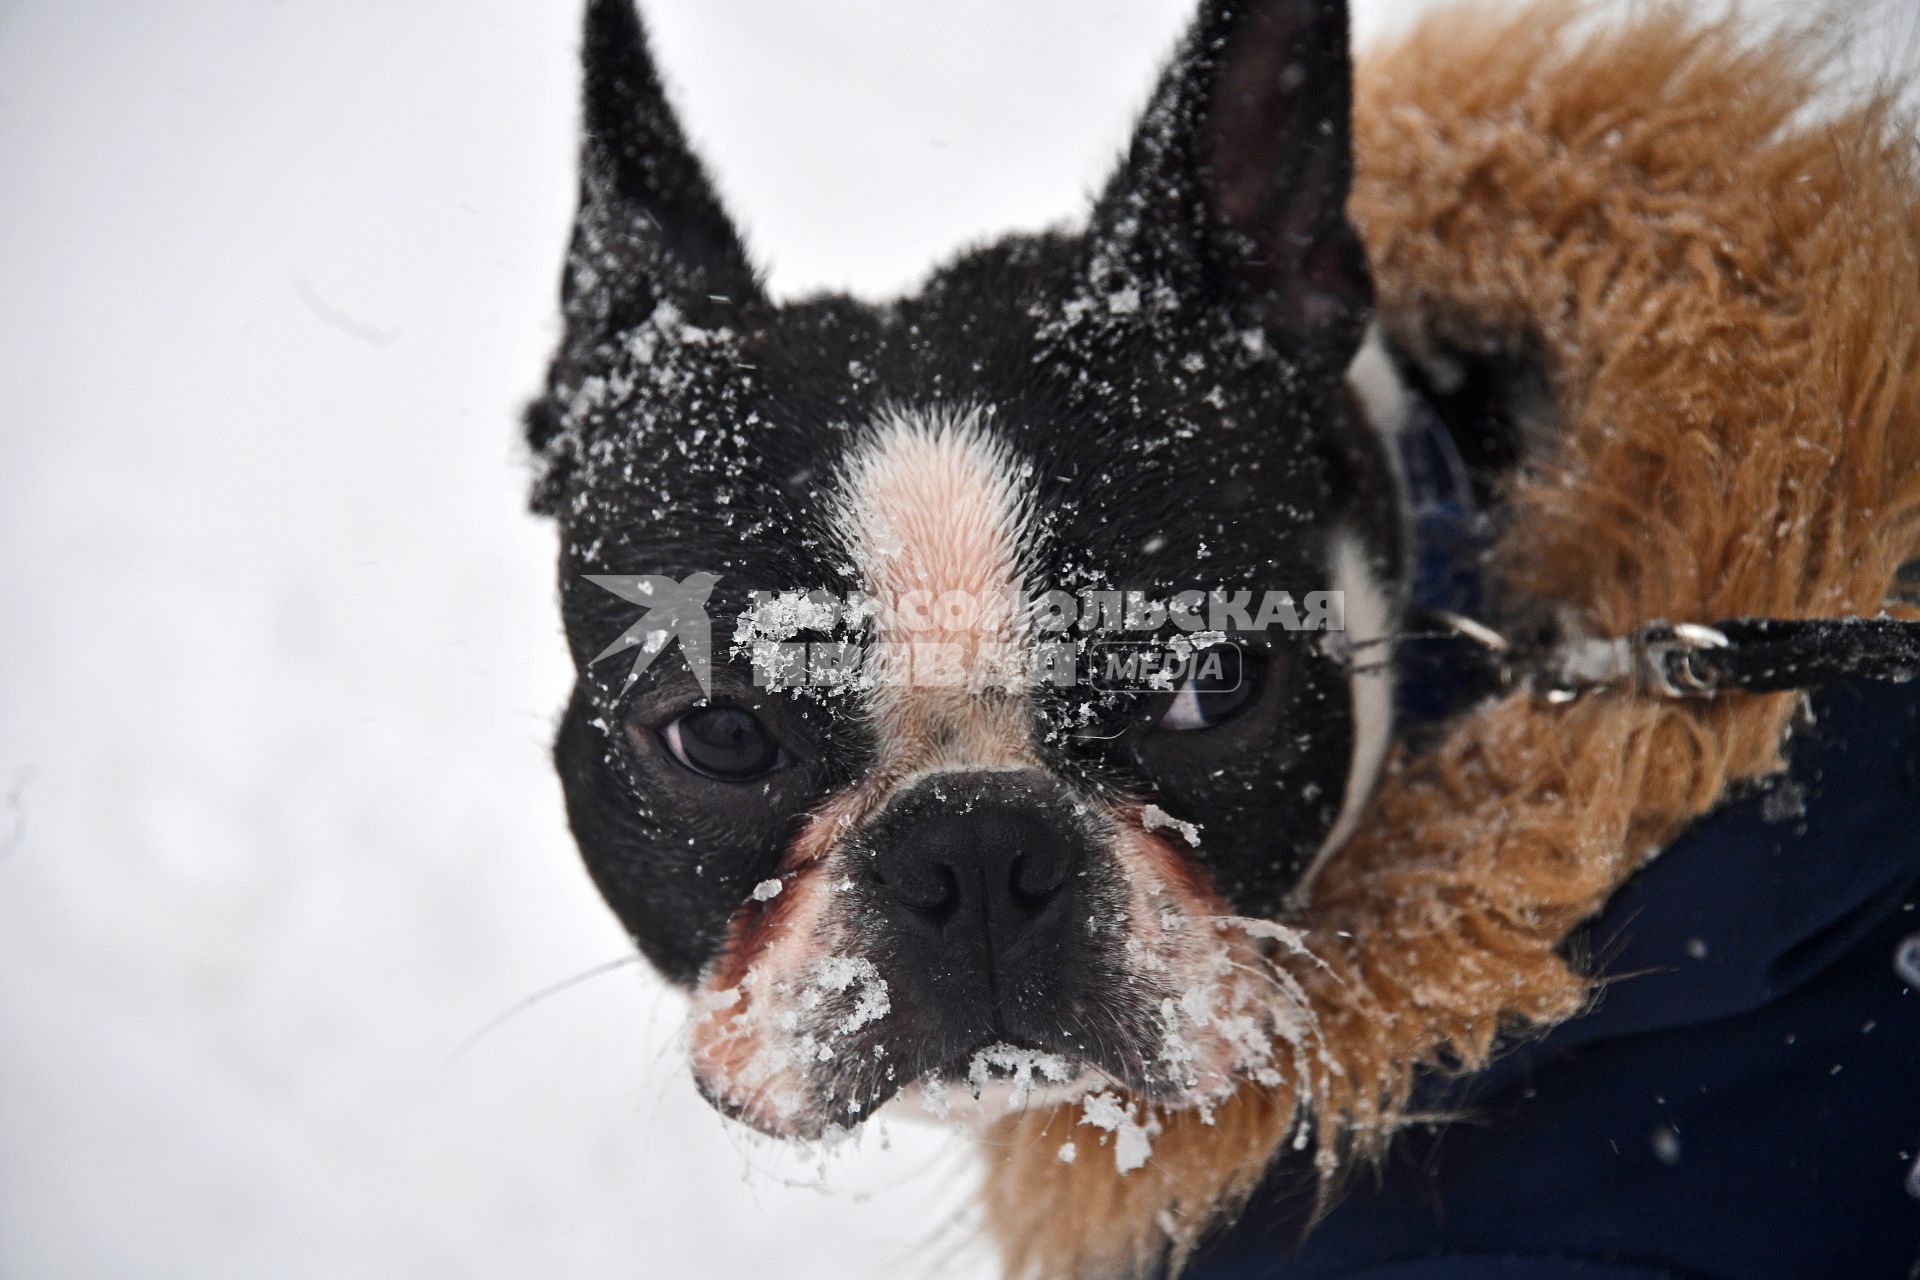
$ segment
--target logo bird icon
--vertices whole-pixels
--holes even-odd
[[[671,639],[678,639],[684,660],[706,696],[711,697],[711,622],[705,607],[719,575],[698,571],[679,581],[659,575],[583,575],[591,582],[626,601],[642,606],[643,615],[591,660],[593,664],[629,649],[639,649],[626,683],[636,681]]]

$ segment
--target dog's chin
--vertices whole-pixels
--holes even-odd
[[[983,1046],[968,1059],[928,1073],[900,1089],[877,1113],[886,1118],[968,1127],[983,1127],[1013,1114],[1067,1104],[1118,1082],[1100,1067],[1042,1051],[998,1043]]]
[[[833,1071],[830,1059],[812,1062],[788,1061],[775,1068],[728,1074],[713,1072],[714,1062],[694,1058],[694,1079],[704,1099],[724,1115],[770,1137],[794,1141],[830,1140],[850,1133],[875,1116],[976,1130],[1011,1115],[1071,1104],[1112,1089],[1165,1111],[1207,1107],[1221,1100],[1245,1074],[1220,1045],[1218,1055],[1196,1072],[1191,1061],[1180,1074],[1133,1070],[1088,1061],[1046,1048],[995,1040],[930,1066],[909,1067],[900,1059],[890,1068]],[[888,1054],[868,1049],[873,1064],[884,1063]]]
[[[848,1075],[832,1072],[806,1072],[792,1067],[756,1073],[744,1088],[738,1078],[717,1076],[695,1058],[693,1078],[703,1098],[724,1115],[771,1137],[800,1141],[817,1140],[852,1131],[877,1114],[968,1127],[981,1126],[1021,1111],[1069,1103],[1105,1087],[1135,1088],[1100,1066],[1038,1047],[995,1041],[926,1068],[862,1071]]]

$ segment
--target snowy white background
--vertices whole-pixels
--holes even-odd
[[[526,514],[516,415],[555,335],[555,283],[573,195],[576,5],[562,0],[8,0],[0,5],[0,771],[0,1276],[17,1277],[863,1276],[984,1274],[957,1221],[973,1172],[963,1147],[908,1121],[825,1163],[779,1151],[722,1124],[692,1093],[677,1045],[679,1000],[635,966],[545,1000],[450,1064],[462,1039],[525,995],[627,951],[575,859],[545,749],[569,679],[552,599],[552,531]],[[1189,4],[1180,0],[657,0],[647,6],[661,63],[776,289],[896,290],[965,239],[1068,217],[1105,170]],[[1360,5],[1362,36],[1404,18],[1410,0]]]

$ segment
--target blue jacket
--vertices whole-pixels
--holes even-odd
[[[1835,686],[1814,698],[1817,722],[1790,743],[1790,773],[1704,819],[1631,880],[1572,944],[1610,978],[1594,1011],[1510,1052],[1475,1078],[1429,1081],[1428,1103],[1457,1120],[1400,1136],[1380,1170],[1360,1172],[1327,1217],[1308,1233],[1312,1176],[1283,1162],[1237,1223],[1202,1251],[1188,1273],[1195,1280],[1344,1277],[1369,1280],[1601,1280],[1912,1277],[1920,1274],[1920,832],[1920,684]]]

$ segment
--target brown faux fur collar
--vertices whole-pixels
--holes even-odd
[[[1910,135],[1884,98],[1811,119],[1826,74],[1825,42],[1805,34],[1745,40],[1733,19],[1707,24],[1663,8],[1606,28],[1564,4],[1520,15],[1446,11],[1358,67],[1354,215],[1371,249],[1384,328],[1404,345],[1544,350],[1555,378],[1553,435],[1504,498],[1509,529],[1494,563],[1502,587],[1554,609],[1573,630],[1618,636],[1651,621],[1873,614],[1920,533],[1920,191]],[[1277,1155],[1309,1142],[1324,1185],[1353,1160],[1372,1156],[1406,1119],[1410,1085],[1420,1067],[1474,1071],[1504,1039],[1578,1014],[1594,986],[1558,949],[1635,869],[1736,785],[1778,769],[1794,699],[1736,696],[1693,706],[1610,695],[1552,707],[1520,693],[1471,713],[1434,750],[1396,767],[1361,833],[1326,870],[1298,921],[1319,961],[1284,960],[1318,1014],[1310,1045],[1280,1087],[1248,1086],[1212,1115],[1167,1114],[1147,1166],[1124,1175],[1091,1150],[1071,1165],[1056,1158],[1079,1118],[1073,1108],[1016,1117],[989,1135],[986,1207],[1010,1276],[1122,1275],[1183,1259],[1202,1230],[1239,1205]]]

